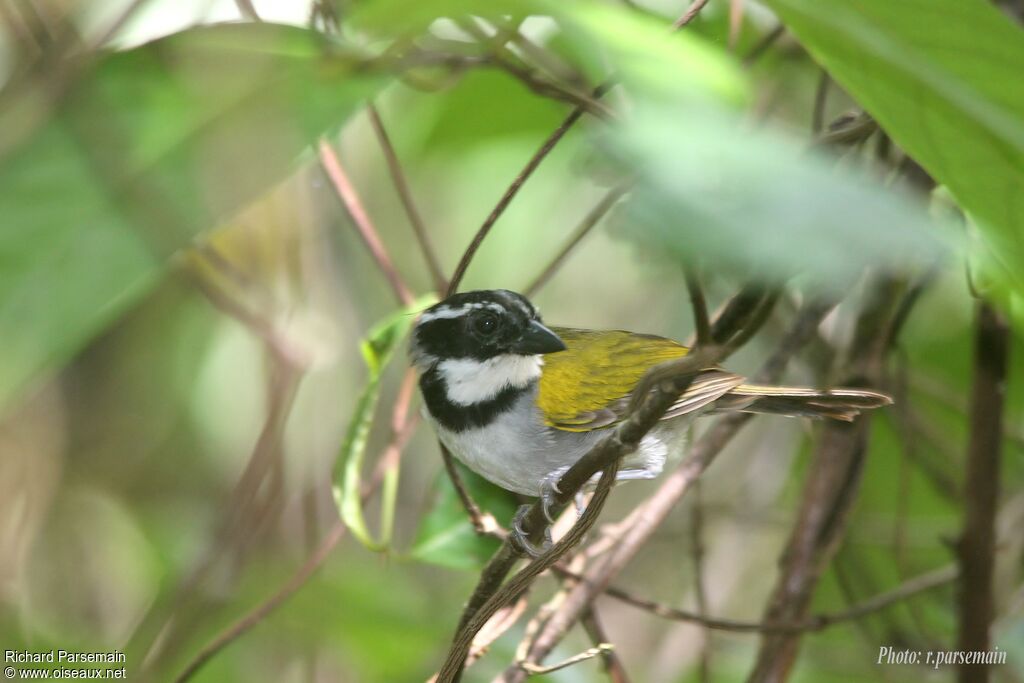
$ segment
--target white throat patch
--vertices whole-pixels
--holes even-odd
[[[507,387],[523,388],[540,377],[543,360],[541,355],[527,356],[506,354],[482,361],[470,359],[448,359],[439,363],[437,369],[445,381],[448,399],[457,404],[467,406],[482,402],[492,398]]]

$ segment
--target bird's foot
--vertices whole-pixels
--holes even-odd
[[[540,556],[552,546],[552,540],[550,527],[545,527],[543,541],[540,547],[536,546],[529,540],[528,535],[522,527],[523,521],[531,506],[526,503],[518,508],[513,518],[511,526],[510,536],[512,544],[524,553],[533,558]]]

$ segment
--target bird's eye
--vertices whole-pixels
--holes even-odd
[[[499,325],[499,321],[497,315],[490,313],[484,313],[474,317],[472,323],[473,331],[482,336],[488,336],[494,333],[497,329]]]

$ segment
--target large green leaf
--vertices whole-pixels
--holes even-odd
[[[422,519],[410,555],[411,559],[456,569],[478,570],[497,549],[499,543],[497,539],[480,535],[476,533],[455,490],[446,474],[442,472],[435,481],[430,509]],[[507,523],[511,520],[517,504],[513,494],[498,487],[462,466],[457,464],[463,481],[474,500],[481,506],[482,510],[491,514],[502,523]]]
[[[987,261],[995,266],[996,276],[1024,294],[1024,138],[1024,87],[1020,86],[1024,65],[1024,32],[988,2],[951,0],[766,0],[829,73],[880,122],[886,131],[938,181],[949,188],[961,206],[977,220],[987,247]]]
[[[8,134],[0,146],[0,336],[5,346],[0,368],[0,407],[41,370],[64,360],[145,292],[159,275],[168,255],[202,230],[216,225],[292,171],[301,152],[317,137],[340,123],[379,84],[362,62],[309,30],[270,24],[229,24],[192,29],[132,50],[105,56],[89,71],[74,75],[53,110],[41,104],[52,83],[27,83],[17,92],[7,92],[0,125]]]
[[[835,160],[809,152],[801,141],[780,131],[745,129],[734,114],[721,108],[693,103],[687,106],[685,126],[672,108],[647,103],[638,105],[628,125],[607,134],[607,144],[637,177],[636,187],[615,216],[616,231],[656,253],[683,260],[703,259],[709,267],[777,281],[804,275],[813,289],[839,292],[851,285],[867,267],[900,268],[916,265],[923,268],[941,257],[949,247],[945,232],[929,218],[925,207],[884,186],[865,172],[835,164]]]

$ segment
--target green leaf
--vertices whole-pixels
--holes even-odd
[[[397,463],[385,472],[381,498],[380,539],[374,539],[366,524],[360,498],[361,474],[369,432],[372,426],[379,398],[382,373],[399,343],[406,335],[417,313],[436,302],[435,295],[426,295],[406,308],[394,313],[374,326],[361,345],[362,354],[369,371],[368,381],[358,399],[335,465],[333,480],[333,494],[341,517],[356,538],[368,548],[375,551],[384,551],[389,547],[393,523],[399,472]]]
[[[856,0],[766,0],[830,74],[880,123],[889,135],[955,196],[959,204],[976,219],[985,240],[989,259],[1003,285],[1024,293],[1024,137],[1024,88],[1019,86],[1024,67],[1024,32],[988,2],[949,0]]]
[[[781,132],[768,129],[746,131],[736,116],[720,107],[689,105],[685,125],[681,125],[676,107],[641,102],[626,126],[610,132],[604,142],[637,178],[636,188],[620,207],[613,223],[616,233],[643,245],[649,252],[680,260],[704,259],[710,267],[779,282],[800,274],[811,279],[813,288],[841,292],[870,266],[899,268],[930,265],[949,249],[948,234],[930,219],[925,207],[883,186],[865,172],[837,164],[836,160],[807,151],[805,144]]]
[[[615,81],[649,98],[668,97],[673,100],[709,100],[735,105],[743,104],[748,98],[748,84],[738,64],[719,47],[689,32],[671,33],[665,22],[621,6],[610,6],[597,3],[574,3],[554,2],[545,5],[552,14],[559,19],[568,41],[575,46],[573,53],[577,60],[600,64],[602,72],[609,68]]]
[[[430,509],[421,521],[413,547],[409,555],[410,559],[460,570],[476,570],[483,566],[500,545],[497,539],[481,536],[476,533],[455,490],[446,474],[442,472],[436,480],[433,489],[433,499]],[[510,520],[516,508],[516,500],[513,494],[498,487],[457,463],[464,484],[484,512],[490,512],[497,520]]]
[[[381,82],[367,73],[362,60],[344,53],[319,34],[299,28],[269,24],[229,24],[192,29],[131,50],[103,57],[92,70],[75,75],[56,108],[48,108],[50,83],[29,83],[13,94],[0,124],[8,134],[0,146],[0,204],[3,208],[3,229],[0,233],[0,336],[5,342],[0,367],[0,407],[38,373],[65,360],[148,291],[160,275],[168,256],[203,230],[216,226],[292,171],[301,153],[319,136],[339,125]]]

